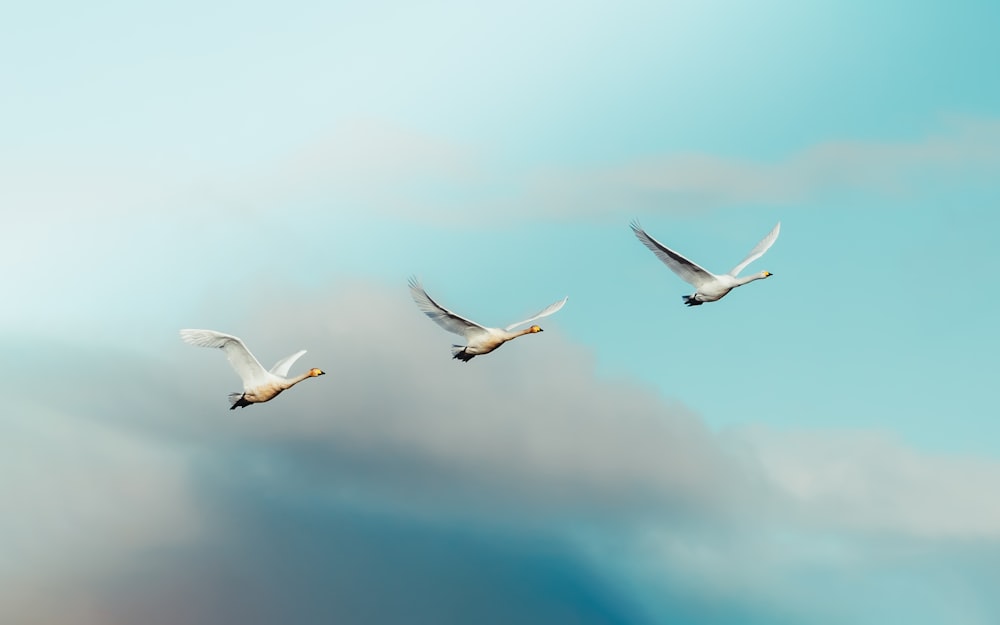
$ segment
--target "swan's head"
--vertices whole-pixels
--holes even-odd
[[[309,376],[312,377],[317,377],[323,375],[325,375],[325,372],[317,368],[314,368],[309,371]]]
[[[543,331],[541,327],[537,325],[534,325],[529,328],[530,333],[536,333],[541,332]]]
[[[773,275],[771,272],[767,271],[762,271],[761,273],[761,277],[763,278],[767,278]]]

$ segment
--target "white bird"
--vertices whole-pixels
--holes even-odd
[[[240,338],[211,330],[184,329],[179,332],[183,341],[196,346],[223,349],[232,367],[244,382],[244,392],[228,394],[232,409],[269,401],[284,391],[308,378],[326,374],[319,369],[314,368],[296,377],[286,378],[291,365],[304,354],[306,350],[299,351],[277,362],[269,371],[264,368],[248,349]]]
[[[411,295],[421,311],[447,331],[463,336],[468,345],[452,345],[453,358],[467,362],[476,356],[490,353],[506,342],[523,335],[543,332],[541,327],[534,325],[519,331],[513,332],[515,328],[556,312],[564,306],[568,297],[552,304],[529,318],[510,325],[502,329],[486,327],[460,316],[436,303],[425,291],[416,277],[410,277],[409,284]]]
[[[737,276],[748,264],[762,256],[775,243],[780,231],[780,222],[755,246],[748,255],[727,274],[717,275],[706,270],[674,251],[661,244],[646,233],[637,222],[633,221],[631,227],[636,237],[678,276],[696,289],[695,294],[683,296],[686,306],[695,306],[721,299],[733,289],[753,281],[770,277],[772,273],[764,271],[741,278]]]

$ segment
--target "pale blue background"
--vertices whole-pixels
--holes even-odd
[[[311,337],[340,325],[335,311],[287,322],[285,313],[360,290],[398,299],[400,318],[420,317],[404,291],[407,275],[419,274],[432,297],[479,322],[501,326],[568,294],[567,308],[541,324],[548,330],[487,357],[493,361],[570,345],[587,359],[596,384],[630,384],[694,414],[714,437],[756,428],[814,436],[878,436],[907,451],[905,467],[887,463],[919,485],[943,458],[975,473],[970,505],[992,507],[967,531],[961,523],[937,536],[876,524],[802,533],[803,554],[844,531],[883,545],[907,538],[905,567],[856,555],[796,579],[796,594],[854,606],[842,618],[819,603],[813,613],[776,592],[751,605],[710,567],[690,573],[693,591],[622,551],[535,544],[575,529],[566,519],[501,533],[445,511],[430,525],[405,514],[245,495],[253,489],[235,468],[228,496],[260,522],[246,529],[251,544],[289,533],[282,518],[305,518],[304,540],[256,557],[253,566],[304,567],[322,588],[339,583],[323,558],[296,560],[353,541],[359,557],[423,571],[440,557],[418,545],[458,543],[481,568],[458,556],[440,565],[447,583],[426,590],[428,622],[471,622],[461,606],[497,606],[499,622],[995,622],[1000,606],[983,572],[996,578],[1000,521],[991,525],[1000,459],[1000,420],[995,406],[1000,212],[999,4],[886,2],[813,2],[355,3],[25,3],[6,9],[0,27],[0,196],[4,301],[0,317],[7,395],[17,414],[5,416],[9,490],[24,488],[18,476],[44,472],[62,428],[47,417],[74,418],[55,398],[80,386],[111,397],[123,386],[167,410],[172,388],[185,386],[183,368],[132,378],[143,366],[114,363],[178,361],[218,375],[197,399],[211,415],[235,381],[220,356],[183,346],[175,335],[180,327],[213,327],[266,346],[265,323],[244,308],[287,297],[270,320],[287,337],[312,324]],[[40,550],[12,572],[11,614],[66,622],[37,608],[40,595],[74,588],[97,622],[122,622],[193,593],[166,564],[143,590],[120,591],[122,568],[78,584]],[[780,240],[750,270],[775,273],[713,304],[686,310],[680,296],[691,291],[633,238],[627,223],[635,217],[660,240],[716,272],[727,271],[780,219]],[[343,614],[306,592],[266,612],[285,622],[393,622],[399,613]],[[413,331],[436,346],[426,353],[391,331],[369,335],[419,360],[446,359],[451,338],[419,318]],[[239,558],[236,538],[203,583],[240,596],[249,588],[225,573]],[[31,507],[32,494],[23,490],[2,515],[35,527],[65,508]],[[165,453],[189,480],[201,475],[170,445]],[[467,368],[497,366],[478,360],[444,369],[458,387]],[[185,541],[168,555],[142,553],[143,561],[186,561]],[[286,397],[245,413],[278,419]],[[211,622],[247,622],[241,610],[219,608]],[[378,593],[378,572],[354,579],[360,592]],[[388,393],[399,383],[373,369],[369,381]],[[416,573],[392,578],[391,594],[426,577]],[[130,375],[97,378],[88,359]],[[323,368],[340,356],[304,343]],[[268,346],[266,365],[300,344]],[[136,612],[120,609],[124,595],[138,596]],[[27,378],[43,378],[45,391],[30,392]],[[66,402],[86,413],[89,394]],[[88,562],[89,554],[69,550],[64,558]],[[140,435],[160,446],[165,431]],[[944,506],[926,492],[927,509]],[[336,414],[336,392],[324,402]]]

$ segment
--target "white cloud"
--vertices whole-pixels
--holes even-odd
[[[813,431],[784,432],[753,428],[745,433],[761,460],[767,478],[784,492],[791,501],[790,512],[802,514],[807,522],[836,529],[894,533],[931,538],[1000,539],[1000,501],[984,495],[1000,486],[1000,463],[994,458],[927,454],[908,447],[887,434],[862,431],[819,432]]]

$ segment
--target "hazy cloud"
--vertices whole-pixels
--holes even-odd
[[[823,142],[769,162],[695,153],[668,154],[623,164],[579,170],[564,169],[537,176],[532,192],[543,200],[537,203],[550,213],[570,217],[616,213],[626,206],[632,210],[684,212],[742,204],[794,205],[815,202],[818,198],[863,193],[904,194],[929,180],[947,180],[956,176],[970,176],[985,180],[1000,172],[1000,122],[993,120],[970,120],[948,124],[945,129],[916,140],[894,142],[840,141]]]
[[[515,170],[491,159],[485,150],[458,145],[383,124],[372,123],[349,125],[320,147],[310,149],[276,170],[280,197],[308,195],[342,207],[348,204],[403,218],[474,221],[483,218],[537,216],[556,219],[657,212],[684,213],[725,206],[752,204],[802,205],[823,197],[870,193],[900,196],[929,181],[971,177],[986,180],[1000,170],[1000,123],[995,120],[968,120],[951,122],[941,130],[916,139],[895,142],[849,141],[822,142],[768,162],[700,153],[669,153],[629,162],[583,167],[548,167],[543,164]]]
[[[662,212],[682,213],[745,204],[803,205],[823,198],[865,193],[903,195],[931,181],[991,179],[1000,169],[1000,122],[992,119],[951,120],[938,131],[916,139],[896,141],[833,141],[819,143],[765,162],[705,153],[667,153],[633,161],[586,166],[549,166],[544,163],[514,167],[489,154],[489,146],[469,144],[375,119],[356,119],[342,123],[314,142],[264,164],[217,166],[210,177],[193,165],[163,163],[153,155],[121,155],[123,162],[62,159],[58,161],[6,163],[0,203],[19,209],[19,221],[42,228],[53,214],[71,222],[85,214],[87,221],[166,213],[174,220],[196,218],[202,227],[238,215],[331,213],[377,215],[461,223],[532,216],[556,219]]]

